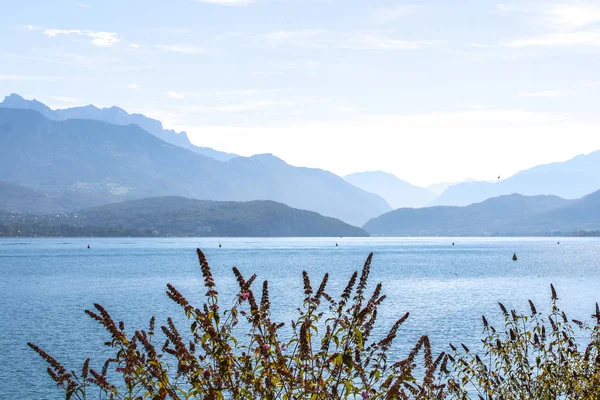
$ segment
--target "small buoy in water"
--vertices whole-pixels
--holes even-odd
[[[335,246],[338,247],[338,243],[336,242]]]
[[[90,249],[90,245],[88,243],[87,248]]]
[[[558,241],[557,244],[560,244],[560,241]]]
[[[455,244],[453,241],[452,243],[453,247]]]
[[[516,261],[518,259],[516,253],[514,253],[512,259],[514,261]]]
[[[219,248],[223,247],[222,246],[220,242],[219,244]]]

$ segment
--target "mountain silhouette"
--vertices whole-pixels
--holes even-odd
[[[150,236],[275,237],[355,237],[369,236],[365,231],[333,218],[324,217],[314,212],[295,209],[274,201],[226,202],[204,201],[171,196],[133,200],[86,209],[71,213],[38,216],[13,214],[0,211],[0,236]]]
[[[529,196],[540,195],[553,195],[569,199],[576,199],[600,189],[600,150],[586,155],[579,155],[567,161],[537,166],[520,172],[506,179],[494,183],[486,182],[471,182],[461,183],[450,187],[430,205],[448,205],[463,206],[483,201],[489,198],[515,193]]]
[[[512,194],[489,199],[482,202],[463,207],[453,206],[439,206],[416,209],[406,208],[395,210],[375,218],[366,223],[363,228],[372,235],[393,236],[479,236],[502,235],[527,235],[557,231],[570,232],[581,229],[600,229],[600,218],[594,218],[595,223],[583,224],[581,219],[565,225],[565,214],[580,202],[576,200],[568,200],[553,196],[525,196],[518,194]],[[590,206],[586,205],[585,210],[600,215],[600,203]],[[543,228],[541,222],[547,223]]]
[[[165,142],[135,125],[116,125],[94,120],[69,119],[62,121],[53,121],[32,110],[0,108],[0,180],[22,185],[55,196],[79,199],[68,210],[132,199],[161,196],[180,196],[189,198],[220,201],[272,200],[284,203],[291,207],[313,211],[359,226],[368,220],[392,209],[382,198],[357,188],[332,173],[323,170],[293,167],[271,155],[260,155],[247,158],[239,157],[223,162]],[[87,205],[84,199],[91,199]]]
[[[160,121],[145,116],[141,114],[130,114],[120,108],[115,106],[108,108],[99,108],[92,105],[63,109],[53,110],[44,104],[36,100],[27,100],[17,94],[11,94],[0,103],[0,107],[9,108],[28,109],[35,110],[50,120],[61,121],[72,119],[85,119],[102,121],[117,125],[127,125],[134,124],[151,133],[157,137],[168,143],[191,150],[200,154],[222,161],[227,161],[238,155],[218,151],[210,148],[196,146],[191,143],[185,132],[176,132],[173,130],[164,129]]]
[[[374,171],[372,172],[363,172],[351,174],[344,177],[345,180],[366,191],[376,194],[385,199],[392,208],[413,207],[422,207],[427,205],[433,201],[437,196],[428,190],[411,184],[396,177],[395,175],[381,171]]]

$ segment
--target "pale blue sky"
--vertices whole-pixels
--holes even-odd
[[[116,106],[163,120],[165,127],[186,130],[194,143],[244,155],[270,152],[295,165],[325,168],[341,175],[362,170],[383,169],[418,185],[468,178],[489,179],[541,163],[561,160],[600,149],[600,2],[564,1],[515,1],[410,2],[381,0],[257,0],[3,1],[0,17],[0,96],[16,92],[27,98],[36,98],[57,109],[80,105]]]

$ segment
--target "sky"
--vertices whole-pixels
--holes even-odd
[[[600,1],[493,1],[289,0],[54,0],[0,1],[0,97],[15,92],[29,99],[35,98],[56,109],[91,104],[102,107],[116,106],[161,120],[167,128],[186,131],[192,143],[242,155],[272,153],[293,165],[327,169],[339,175],[368,170],[384,170],[417,185],[473,179],[493,180],[539,164],[560,161],[600,149]]]

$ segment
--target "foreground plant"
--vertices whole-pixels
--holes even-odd
[[[114,355],[105,362],[102,372],[89,368],[90,359],[85,360],[81,373],[69,372],[60,363],[34,344],[29,344],[49,365],[48,372],[68,398],[81,399],[99,395],[111,399],[226,399],[339,399],[352,398],[373,399],[444,398],[446,386],[436,379],[439,370],[445,370],[446,358],[443,352],[434,361],[428,337],[423,335],[405,359],[388,360],[388,353],[401,325],[408,317],[408,313],[397,320],[385,337],[378,341],[371,337],[377,317],[378,308],[385,298],[380,282],[369,297],[365,294],[373,254],[368,255],[360,276],[355,271],[340,297],[335,300],[327,291],[328,274],[324,277],[315,291],[308,275],[303,272],[305,298],[288,334],[289,340],[280,339],[280,331],[285,325],[271,320],[268,281],[263,282],[259,300],[253,288],[256,274],[247,279],[234,267],[239,289],[232,307],[221,311],[211,269],[202,251],[198,248],[197,252],[203,277],[207,300],[201,307],[195,307],[172,285],[168,285],[167,295],[182,308],[191,323],[184,336],[169,317],[161,330],[166,340],[163,346],[155,347],[155,319],[151,319],[149,329],[127,335],[123,322],[116,323],[102,306],[95,304],[95,311],[86,310],[87,314],[105,327],[112,339],[106,344],[113,349]],[[422,354],[421,379],[414,377],[418,354]]]
[[[455,369],[447,382],[451,397],[459,399],[477,398],[482,399],[600,399],[600,310],[597,303],[595,312],[592,316],[595,322],[589,325],[577,320],[569,321],[565,313],[559,309],[555,288],[551,284],[551,313],[546,317],[537,310],[533,302],[529,301],[530,313],[517,314],[515,310],[508,311],[502,303],[498,303],[504,317],[504,327],[497,329],[489,324],[485,317],[482,317],[485,337],[482,341],[485,353],[481,357],[462,344],[460,350],[451,345],[454,354],[449,356]],[[581,346],[576,339],[574,325],[590,338],[587,345]]]

